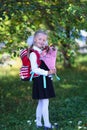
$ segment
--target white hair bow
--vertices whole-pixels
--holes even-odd
[[[29,36],[27,40],[27,43],[30,47],[33,43],[34,36]]]

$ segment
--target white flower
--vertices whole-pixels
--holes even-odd
[[[78,125],[81,125],[82,123],[82,121],[78,121]]]
[[[69,121],[70,124],[72,124],[72,121]]]
[[[58,123],[54,123],[54,125],[58,125]]]
[[[84,130],[87,130],[87,127],[84,127]]]
[[[78,129],[82,129],[82,126],[78,126]]]
[[[32,124],[30,120],[27,120],[27,122],[30,126]]]
[[[33,43],[34,36],[30,36],[29,38],[28,36],[27,43],[30,47]]]
[[[34,120],[35,124],[37,121],[38,120]]]

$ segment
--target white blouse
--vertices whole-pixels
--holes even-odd
[[[39,75],[43,75],[47,76],[48,75],[48,71],[45,70],[38,67],[37,61],[37,57],[35,53],[33,52],[31,52],[29,57],[31,64],[31,68],[32,72],[33,72]],[[39,53],[39,55],[42,51],[42,50],[35,46],[33,46],[33,49],[38,51]]]

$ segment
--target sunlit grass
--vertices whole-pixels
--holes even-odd
[[[69,68],[65,69],[65,68],[61,66],[58,67],[58,71],[57,71],[59,78],[60,76],[60,81],[59,81],[54,77],[54,86],[56,94],[56,98],[50,100],[50,104],[49,108],[50,112],[50,117],[52,124],[57,123],[58,123],[59,127],[59,130],[86,130],[87,128],[87,55],[81,56],[81,55],[77,57],[77,61],[73,68]],[[21,62],[19,58],[17,58],[12,66],[0,66],[0,96],[1,94],[0,103],[0,130],[36,130],[35,123],[35,111],[37,103],[37,101],[32,100],[32,83],[28,82],[24,82],[20,80],[19,74],[19,70],[21,65]]]

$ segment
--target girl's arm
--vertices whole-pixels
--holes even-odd
[[[30,52],[30,57],[29,57],[31,64],[31,70],[35,73],[40,75],[44,75],[47,76],[48,75],[48,71],[45,70],[38,67],[37,61],[37,57],[35,53],[33,51],[31,54]]]
[[[30,58],[31,66],[31,70],[35,73],[39,75],[45,75],[46,76],[51,74],[55,74],[56,72],[56,70],[55,69],[47,71],[38,67],[37,60],[37,58],[34,52],[33,51],[30,55],[29,60]]]

